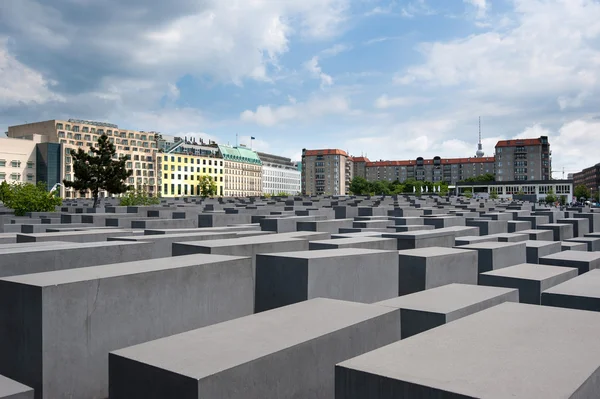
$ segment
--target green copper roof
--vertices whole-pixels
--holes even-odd
[[[262,163],[256,152],[250,149],[243,147],[233,147],[219,144],[218,146],[221,153],[222,153],[223,159],[236,162],[240,162],[259,165],[262,165]]]

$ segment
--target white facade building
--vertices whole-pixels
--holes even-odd
[[[258,154],[263,164],[262,171],[262,190],[264,194],[276,195],[280,193],[285,193],[291,195],[295,195],[301,193],[301,173],[291,160],[291,159],[274,155],[259,152]]]
[[[2,181],[13,182],[22,182],[36,183],[36,144],[42,142],[42,136],[38,135],[34,135],[28,139],[0,138],[0,184]]]

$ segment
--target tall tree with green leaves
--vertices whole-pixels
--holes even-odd
[[[205,198],[215,196],[217,193],[217,185],[215,181],[209,176],[207,175],[202,175],[199,182],[199,187],[201,196]]]
[[[64,180],[63,183],[66,187],[71,187],[82,193],[91,192],[94,202],[93,207],[97,206],[100,191],[105,190],[111,194],[120,194],[126,192],[129,188],[125,182],[128,177],[132,176],[133,171],[126,168],[126,163],[129,159],[129,156],[121,156],[115,160],[116,148],[109,140],[108,136],[104,134],[98,138],[98,148],[90,147],[89,153],[80,148],[76,151],[71,152],[73,159],[73,166],[75,177],[73,181]]]
[[[590,198],[590,190],[584,185],[578,185],[574,190],[574,194],[577,200],[582,199],[586,199]]]

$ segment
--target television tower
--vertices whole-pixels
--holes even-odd
[[[481,136],[481,117],[479,117],[479,139],[476,154],[476,158],[481,158],[484,156],[484,152],[482,147]]]

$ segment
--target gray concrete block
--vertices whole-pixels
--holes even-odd
[[[235,224],[247,224],[251,223],[251,215],[247,214],[242,214],[208,213],[203,214],[198,214],[198,220],[197,227],[224,227]]]
[[[366,221],[355,221],[353,222],[351,227],[355,228],[368,229],[378,228],[379,229],[385,229],[390,223],[390,221],[386,220],[370,220]]]
[[[17,234],[17,243],[33,242],[56,241],[74,242],[81,243],[107,241],[108,237],[119,236],[139,236],[143,234],[143,230],[107,229],[102,229],[98,230],[74,231],[65,232],[47,233],[21,234]]]
[[[397,245],[396,240],[390,238],[366,237],[355,237],[353,238],[346,238],[325,240],[313,241],[309,241],[309,250],[339,249],[342,248],[357,248],[383,250],[396,250]]]
[[[250,258],[218,256],[193,256],[168,258],[24,275],[0,279],[0,373],[33,387],[37,398],[105,398],[108,394],[108,353],[113,350],[247,315],[252,313],[253,280]]]
[[[596,232],[600,232],[600,214],[594,213],[578,213],[577,216],[579,218],[585,218],[587,219],[589,223],[588,225],[588,229],[590,233]]]
[[[600,270],[592,270],[588,272],[546,290],[542,294],[542,305],[599,312],[600,312]]]
[[[388,232],[390,230],[397,232],[408,232],[412,231],[429,230],[434,230],[435,228],[434,226],[430,225],[389,225],[387,228]]]
[[[350,248],[313,251],[289,252],[274,254],[260,254],[256,256],[256,280],[255,311],[260,312],[319,297],[366,303],[371,303],[398,296],[398,258],[397,251],[385,251]]]
[[[266,231],[271,231],[275,232],[280,233],[292,232],[297,231],[297,222],[309,221],[322,220],[327,220],[326,216],[293,216],[295,217],[267,218],[260,220],[261,230]]]
[[[34,390],[22,384],[0,375],[0,399],[34,399]]]
[[[481,235],[478,227],[474,226],[454,226],[438,229],[436,230],[441,233],[444,232],[451,232],[455,237],[472,236],[476,236]]]
[[[0,233],[0,245],[3,244],[17,243],[16,242],[17,233]]]
[[[452,283],[477,284],[478,264],[478,253],[474,251],[440,247],[431,247],[409,250],[402,250],[398,252],[399,262],[399,290],[398,295],[404,295],[437,287]]]
[[[119,263],[147,259],[152,257],[151,243],[141,242],[137,243],[123,242],[69,243],[65,242],[48,245],[38,245],[46,243],[37,243],[36,247],[28,244],[19,244],[15,247],[0,249],[0,277],[37,273],[58,270],[80,268],[105,264]]]
[[[496,287],[515,288],[519,290],[519,299],[521,303],[535,304],[539,305],[541,302],[541,296],[542,292],[561,283],[578,276],[578,270],[573,268],[526,263],[484,273],[480,274],[479,279],[479,284],[483,285]]]
[[[546,230],[530,229],[532,230],[528,230],[520,231],[519,234],[526,234],[529,236],[529,240],[554,241],[554,233],[550,230]]]
[[[297,222],[297,230],[300,231],[327,232],[332,233],[330,234],[338,233],[340,228],[351,228],[353,223],[352,219],[334,219],[332,220],[328,220]]]
[[[341,361],[391,343],[400,338],[399,310],[386,307],[325,299],[315,299],[154,341],[113,352],[109,355],[110,399],[139,399],[188,398],[207,399],[334,398],[334,365]]]
[[[519,302],[519,291],[515,289],[486,287],[466,284],[449,284],[376,303],[378,305],[401,309],[401,321],[402,339],[404,339],[488,308],[507,301]]]
[[[427,217],[423,218],[425,225],[433,225],[436,229],[457,226],[465,226],[465,219],[461,217],[457,216],[444,216],[440,217]]]
[[[498,242],[498,238],[493,236],[465,236],[463,237],[459,237],[455,239],[455,246],[469,245],[470,244],[482,242]]]
[[[573,224],[573,237],[583,237],[587,234],[590,233],[589,228],[589,220],[585,218],[565,218],[561,219],[558,219],[557,223],[562,224]]]
[[[553,233],[553,241],[563,241],[574,237],[574,232],[573,234],[574,229],[572,224],[568,224],[562,223],[563,224],[555,223],[551,223],[547,224],[540,224],[536,227],[542,230],[551,230]]]
[[[148,219],[144,220],[131,220],[131,228],[135,229],[139,229],[176,228],[192,228],[197,227],[197,221],[193,219]]]
[[[338,364],[335,371],[336,387],[336,399],[459,398],[594,398],[600,390],[600,341],[592,339],[600,329],[600,315],[594,313],[507,302],[439,327]]]
[[[418,231],[398,233],[386,233],[382,234],[382,238],[393,238],[397,240],[397,250],[413,249],[429,247],[452,247],[454,244],[455,234],[451,231],[441,231],[437,230],[423,231]]]
[[[420,217],[393,217],[389,219],[394,222],[395,225],[424,225],[424,218]]]
[[[561,243],[561,251],[566,251],[570,250],[575,251],[588,251],[588,247],[586,243],[582,243],[569,241],[564,241],[562,242]]]
[[[479,228],[480,235],[484,236],[493,234],[506,233],[508,232],[508,225],[506,220],[467,220],[466,223],[467,226],[475,227]]]
[[[530,216],[521,216],[517,217],[518,222],[519,221],[526,221],[531,223],[531,229],[537,229],[539,224],[545,224],[550,223],[550,219],[549,216],[545,215],[532,215]]]
[[[561,242],[552,241],[529,240],[525,242],[526,244],[526,256],[527,254],[526,262],[530,264],[539,264],[539,258],[548,255],[554,254],[562,251],[562,247]]]
[[[555,254],[544,256],[539,259],[539,264],[544,264],[558,266],[573,267],[579,269],[579,275],[600,267],[600,253],[592,252],[570,251],[563,251]]]
[[[533,227],[531,227],[531,222],[527,221],[518,221],[512,220],[514,221],[508,221],[507,224],[507,229],[508,233],[513,233],[520,232],[524,230],[529,230]]]
[[[569,242],[582,243],[586,245],[586,249],[591,252],[600,251],[600,237],[579,237],[577,238],[567,239],[563,241]]]
[[[520,242],[529,240],[529,236],[527,234],[509,233],[501,233],[497,234],[489,235],[489,237],[497,238],[498,242]]]
[[[512,243],[490,242],[485,242],[462,246],[461,249],[478,251],[478,271],[481,273],[523,263],[526,263],[526,246],[525,242]]]

